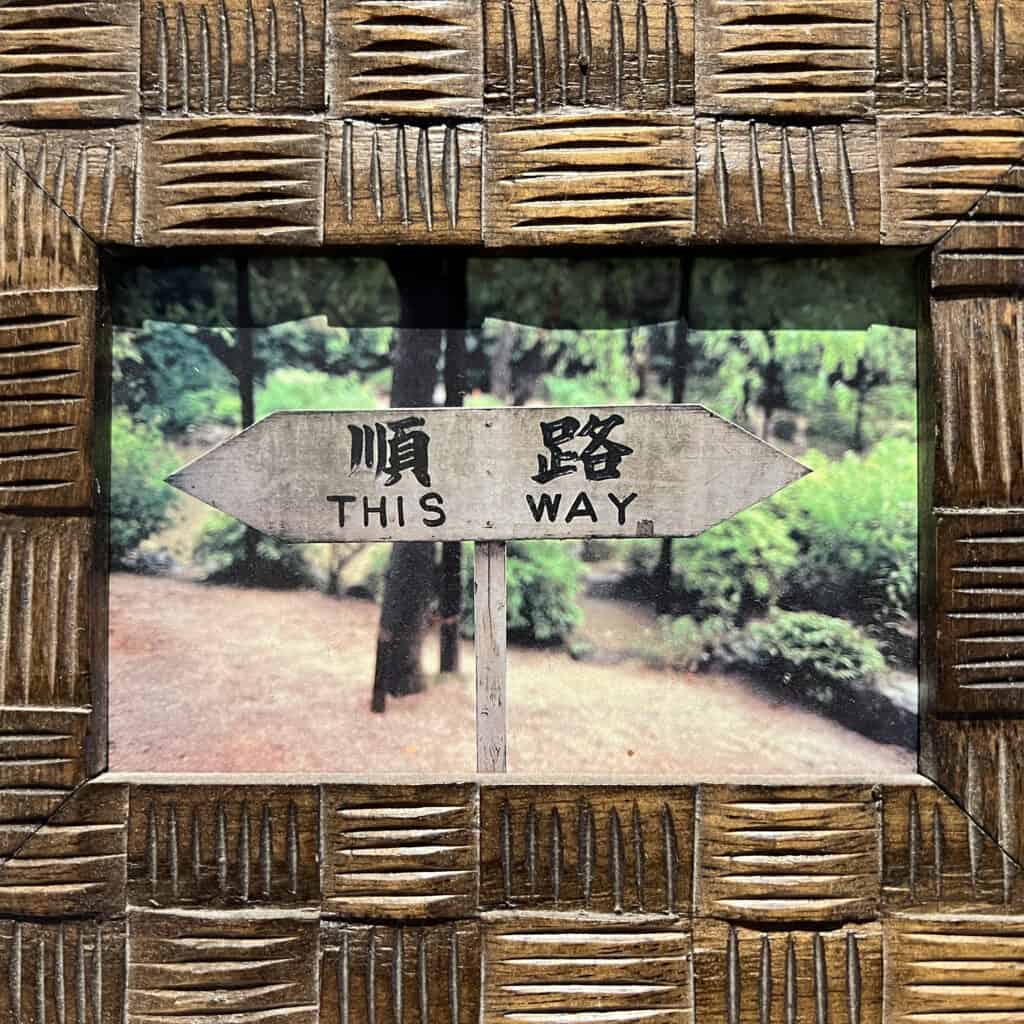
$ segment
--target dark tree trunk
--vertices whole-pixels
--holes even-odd
[[[678,313],[674,331],[672,354],[672,371],[670,381],[672,404],[684,403],[693,353],[689,338],[687,318],[689,310],[690,280],[692,265],[690,259],[681,259],[680,264],[680,293]],[[661,540],[659,559],[655,575],[655,610],[658,615],[669,614],[672,610],[672,577],[673,567],[672,538],[666,537]]]
[[[236,260],[236,292],[237,346],[234,370],[239,392],[241,408],[241,424],[243,431],[255,422],[255,373],[253,343],[254,325],[252,313],[250,271],[248,258],[240,255]],[[245,559],[248,566],[254,567],[258,554],[259,532],[246,525],[244,536]]]
[[[465,257],[460,255],[448,257],[448,317],[445,335],[445,354],[444,371],[445,403],[446,407],[462,407],[466,392],[465,333],[468,317],[468,300]],[[460,542],[449,542],[442,545],[439,603],[440,611],[440,652],[439,669],[441,673],[458,673],[460,666],[460,649],[459,638],[462,607],[462,546]]]
[[[387,696],[403,696],[423,690],[422,645],[427,626],[427,615],[436,588],[433,544],[429,542],[394,543],[385,578],[371,707],[374,712],[385,712]],[[391,407],[422,407],[432,404],[444,324],[447,318],[446,275],[431,258],[424,259],[412,253],[394,257],[388,262],[401,299],[400,329],[392,349]]]

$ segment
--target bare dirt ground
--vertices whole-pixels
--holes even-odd
[[[463,773],[474,771],[474,702],[472,645],[463,645],[463,675],[432,680],[427,692],[391,702],[384,716],[369,712],[378,608],[365,600],[329,598],[315,591],[281,592],[205,585],[171,579],[116,573],[111,576],[110,649],[110,765],[113,770],[158,771],[422,772]],[[911,752],[873,742],[814,713],[774,702],[739,678],[711,674],[691,675],[653,670],[634,658],[614,665],[576,662],[563,652],[513,648],[509,662],[510,768],[525,773],[651,774],[697,776],[756,774],[857,774],[876,778],[915,767]],[[437,666],[436,637],[425,652],[425,665]],[[595,607],[594,625],[610,624]]]

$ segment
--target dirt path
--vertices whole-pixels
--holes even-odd
[[[204,771],[400,771],[458,773],[474,771],[472,646],[463,649],[464,677],[438,680],[423,694],[391,702],[385,716],[367,710],[379,609],[367,601],[328,598],[316,592],[281,593],[214,586],[118,573],[111,576],[110,763],[113,770]],[[510,768],[518,772],[689,775],[796,773],[880,775],[913,769],[913,756],[903,749],[877,744],[812,713],[774,703],[734,677],[659,673],[636,661],[605,665],[575,662],[564,653],[515,648],[510,654]],[[436,639],[424,654],[428,665],[437,665]]]

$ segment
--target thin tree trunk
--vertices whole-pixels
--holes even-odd
[[[444,369],[445,403],[446,407],[462,407],[466,392],[465,333],[468,317],[468,300],[466,274],[466,257],[459,255],[448,257],[449,305],[447,327],[445,334],[445,356]],[[462,546],[460,542],[442,543],[439,603],[440,609],[440,652],[439,669],[441,673],[458,673],[460,666],[460,623],[462,608]]]
[[[249,259],[240,255],[236,260],[236,313],[238,333],[237,338],[237,356],[235,370],[241,405],[241,424],[243,431],[255,422],[255,375],[253,341],[254,327],[251,300],[251,287]],[[246,525],[244,536],[245,561],[250,567],[255,564],[258,554],[259,532]]]
[[[864,422],[868,392],[866,389],[860,388],[857,392],[853,446],[855,451],[859,453],[863,452],[865,448],[864,439]]]
[[[387,696],[403,696],[423,690],[422,646],[427,626],[427,614],[436,589],[433,543],[427,542],[395,542],[386,573],[377,647],[371,707],[374,712],[385,712]],[[400,325],[392,349],[391,407],[422,407],[432,404],[444,324],[447,318],[446,281],[443,269],[431,273],[431,261],[403,254],[388,261],[401,301]]]

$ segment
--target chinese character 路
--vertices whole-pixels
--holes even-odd
[[[610,439],[609,434],[625,421],[616,413],[602,419],[592,414],[583,426],[574,416],[566,416],[557,420],[541,422],[542,439],[548,454],[538,454],[538,473],[531,478],[538,483],[545,484],[564,475],[573,473],[582,465],[587,480],[595,481],[619,478],[619,464],[625,456],[633,453],[633,448]],[[588,443],[581,449],[566,447],[568,443],[580,438],[589,438]]]
[[[383,485],[391,486],[400,480],[404,472],[410,472],[423,487],[431,486],[429,471],[429,436],[424,430],[416,429],[426,424],[422,417],[409,416],[399,420],[360,427],[349,425],[351,440],[350,471],[362,467],[374,470],[377,475],[387,474]]]

